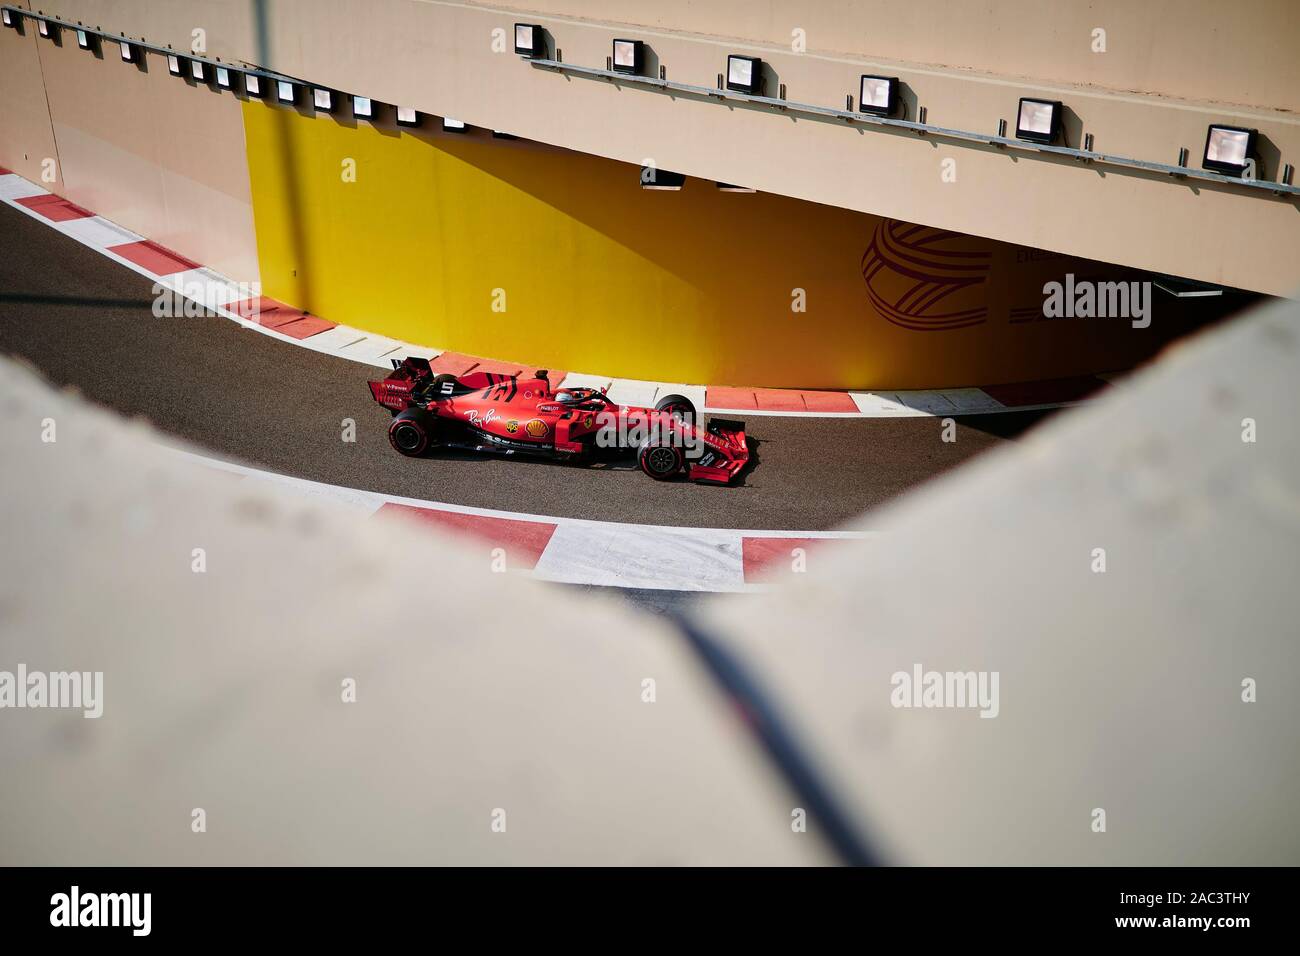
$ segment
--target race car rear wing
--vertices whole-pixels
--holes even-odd
[[[376,402],[393,411],[401,411],[411,404],[412,396],[416,389],[425,383],[432,380],[433,373],[428,359],[419,357],[408,357],[402,360],[392,359],[393,371],[385,380],[367,382],[371,392]]]

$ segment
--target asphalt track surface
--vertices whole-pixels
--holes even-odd
[[[586,468],[538,460],[454,453],[414,461],[397,455],[387,441],[388,413],[372,401],[365,381],[382,375],[381,370],[288,344],[219,317],[154,318],[150,281],[9,206],[0,205],[0,353],[23,358],[56,384],[74,386],[84,397],[128,416],[142,416],[160,429],[220,456],[298,478],[428,500],[545,515],[650,524],[745,529],[826,530],[838,525],[1019,434],[1046,413],[1007,413],[959,418],[956,443],[943,443],[937,418],[825,419],[755,416],[746,421],[755,459],[739,487],[653,482],[630,463]],[[356,421],[355,443],[342,441],[342,421]]]

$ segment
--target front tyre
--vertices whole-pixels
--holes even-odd
[[[408,457],[420,457],[426,452],[432,443],[432,422],[428,414],[420,409],[411,407],[397,414],[390,425],[388,434],[391,446],[401,454]]]
[[[638,458],[641,469],[653,479],[661,481],[670,480],[682,472],[685,467],[685,457],[682,449],[673,445],[656,443],[647,439],[641,446],[638,453]]]
[[[655,410],[661,412],[667,412],[675,418],[689,425],[694,424],[697,420],[697,413],[692,401],[685,396],[678,394],[670,394],[660,399],[655,406]]]

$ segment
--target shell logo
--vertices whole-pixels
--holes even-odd
[[[902,328],[921,331],[945,331],[979,325],[988,320],[988,282],[993,255],[988,241],[949,231],[883,218],[876,228],[860,263],[869,299],[878,313],[887,321]]]
[[[543,421],[539,419],[534,419],[527,422],[525,426],[525,431],[530,437],[539,438],[546,436],[549,431],[547,424]]]

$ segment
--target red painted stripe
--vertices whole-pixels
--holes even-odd
[[[16,199],[17,203],[40,214],[53,222],[60,222],[81,219],[90,217],[94,214],[56,195],[50,194]]]
[[[50,193],[44,193],[36,195],[25,197],[15,200],[20,204],[32,209],[48,204],[57,203],[65,201],[60,196]]]
[[[763,388],[754,388],[753,392],[756,405],[759,410],[775,411],[805,411],[806,407],[801,394],[798,390]]]
[[[859,412],[858,407],[850,395],[845,392],[831,391],[804,391],[802,395],[808,411],[825,412]]]
[[[304,339],[336,327],[336,323],[314,316],[304,315],[290,322],[274,327],[277,332],[298,340]]]
[[[504,548],[507,569],[533,569],[558,526],[552,523],[466,514],[399,504],[389,502],[382,505],[376,514],[396,514],[487,543],[492,547]]]
[[[526,365],[515,362],[493,360],[447,350],[429,362],[434,375],[446,373],[462,376],[472,372],[483,372],[511,376],[531,377],[532,373],[541,367],[534,365]],[[552,385],[560,383],[568,371],[551,369],[547,372]]]
[[[12,171],[4,167],[0,167],[0,175],[8,175],[12,173]]]
[[[716,386],[708,386],[706,390],[706,407],[729,409],[751,409],[769,411],[808,412],[858,412],[857,406],[846,392]]]
[[[473,371],[500,372],[516,376],[523,368],[516,364],[489,361],[473,356],[446,350],[430,362],[434,375],[446,373],[461,376]]]
[[[250,299],[231,304],[227,308],[243,318],[291,337],[300,340],[333,328],[337,325],[322,318],[310,315],[298,309],[263,295],[256,299]]]
[[[706,407],[733,409],[758,409],[753,389],[724,386],[707,386],[706,391]]]
[[[813,538],[751,537],[742,536],[742,556],[744,580],[748,582],[760,576],[772,577],[774,572],[783,571],[793,574],[795,557],[792,552],[797,548],[802,548],[806,551],[821,544],[827,539]]]
[[[291,310],[290,306],[266,296],[262,296],[254,299],[243,300],[225,306],[230,311],[235,312],[243,319],[256,320],[262,312],[274,313],[281,310]],[[293,310],[298,315],[302,315],[297,310]]]
[[[1032,405],[1065,403],[1083,400],[1106,386],[1106,381],[1089,376],[1025,383],[1008,384],[982,387],[984,392],[1008,407],[1018,407]]]
[[[198,264],[151,241],[146,240],[109,247],[109,251],[138,265],[160,276],[170,275],[199,268]]]

